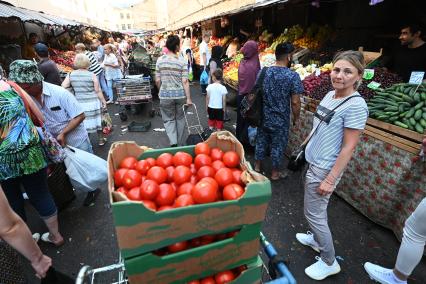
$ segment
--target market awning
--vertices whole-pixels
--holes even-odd
[[[14,6],[4,2],[0,4],[0,19],[18,19],[24,22],[31,22],[39,24],[47,25],[70,26],[79,26],[83,24],[74,21],[60,18],[55,16],[42,13],[27,9]]]

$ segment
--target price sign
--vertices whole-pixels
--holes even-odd
[[[319,76],[321,72],[319,68],[316,68],[315,71],[315,76]]]
[[[381,84],[377,82],[373,81],[371,82],[366,86],[369,88],[373,90],[376,90]]]
[[[366,69],[364,70],[363,79],[367,80],[371,80],[374,76],[374,69]]]
[[[422,83],[424,76],[425,72],[413,71],[411,74],[409,81],[410,84],[416,84],[418,85]]]

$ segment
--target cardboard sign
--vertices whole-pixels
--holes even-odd
[[[364,70],[363,79],[367,80],[371,80],[374,76],[374,69],[366,69]]]
[[[425,72],[415,71],[414,70],[411,74],[409,81],[410,84],[421,84],[423,80]]]
[[[379,88],[379,87],[381,84],[377,82],[373,81],[371,82],[366,86],[369,88],[374,90],[378,88]]]

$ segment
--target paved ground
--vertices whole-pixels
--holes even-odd
[[[52,257],[55,267],[71,277],[75,277],[82,266],[86,264],[96,267],[109,265],[118,261],[118,250],[106,186],[94,206],[87,208],[82,205],[85,194],[77,192],[77,198],[64,210],[59,214],[61,231],[67,241],[65,245],[58,249],[46,244],[40,244],[43,251],[48,255]],[[333,194],[329,208],[329,221],[333,233],[337,255],[341,257],[342,273],[321,282],[325,283],[372,283],[367,276],[362,267],[363,263],[368,260],[391,267],[397,255],[399,244],[392,232],[373,223],[355,210],[347,203]],[[316,283],[307,278],[304,273],[305,267],[313,263],[316,253],[310,249],[302,246],[295,241],[295,233],[306,231],[308,227],[303,215],[303,191],[300,181],[300,174],[295,174],[285,180],[272,183],[272,190],[273,194],[263,228],[265,234],[281,255],[290,261],[290,269],[299,283]],[[157,116],[151,120],[146,113],[146,105],[142,114],[130,116],[128,122],[122,123],[116,114],[118,110],[118,106],[110,106],[110,112],[112,116],[115,129],[107,144],[102,148],[95,146],[95,152],[100,156],[106,159],[111,142],[123,140],[133,140],[142,145],[146,145],[155,148],[160,148],[168,146],[168,140],[165,133],[151,131],[155,128],[163,128],[161,118]],[[132,121],[142,121],[150,119],[152,124],[150,132],[138,133],[121,132],[121,127]],[[409,283],[426,283],[426,262],[424,258],[412,275]],[[202,107],[203,103],[198,86],[192,86],[193,101],[198,105],[202,123],[206,126],[206,116]],[[32,232],[46,232],[44,225],[29,207],[31,217],[29,223]],[[116,273],[106,273],[97,278],[95,283],[110,283],[115,279]],[[232,130],[235,122],[235,112],[231,107],[230,114],[232,121],[225,124],[227,129]],[[26,271],[31,283],[38,283],[27,266]],[[270,175],[270,169],[266,168],[266,174]],[[249,161],[253,158],[249,153]]]

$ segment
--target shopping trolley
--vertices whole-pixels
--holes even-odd
[[[262,278],[268,278],[272,281],[261,280],[261,283],[270,284],[296,284],[296,281],[289,269],[284,260],[280,258],[277,252],[271,243],[269,243],[261,231],[260,236],[260,244],[268,260],[262,259],[263,264],[262,267]],[[129,283],[128,282],[125,272],[124,262],[120,255],[118,263],[103,267],[97,268],[92,268],[87,265],[81,268],[76,279],[76,284],[89,284],[97,283],[95,278],[97,274],[118,270],[118,277],[116,282],[110,282],[113,284]]]
[[[153,105],[153,99],[151,91],[151,77],[145,77],[142,75],[129,75],[125,78],[117,80],[115,80],[114,84],[117,95],[117,102],[120,106],[120,118],[123,122],[127,120],[126,107],[128,106],[144,104],[150,104],[149,116],[154,118],[155,112]]]
[[[196,105],[194,104],[189,105],[185,103],[182,107],[188,132],[188,136],[186,140],[186,145],[195,145],[200,142],[206,141],[213,131],[208,128],[203,128],[199,116]]]

